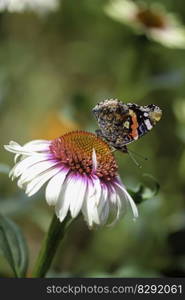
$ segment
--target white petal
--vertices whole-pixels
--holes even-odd
[[[48,159],[48,155],[43,154],[42,156],[30,156],[17,163],[12,169],[9,174],[10,178],[12,176],[13,178],[18,177],[24,172],[25,172],[27,168],[39,162],[44,161]]]
[[[67,174],[68,174],[69,170],[65,168],[64,167],[61,171],[52,178],[51,179],[47,185],[45,193],[46,200],[49,205],[56,205],[57,202],[62,188],[62,186]]]
[[[100,218],[101,222],[102,225],[106,224],[109,214],[110,206],[109,202],[107,201],[104,206],[103,210],[102,210]]]
[[[116,205],[117,201],[117,194],[115,190],[113,185],[112,185],[108,188],[110,188],[110,202],[114,205]]]
[[[87,223],[88,223],[89,227],[93,227],[93,223],[98,224],[100,224],[100,220],[99,218],[97,206],[96,201],[96,196],[93,183],[92,184],[92,180],[88,179],[87,184],[87,188],[86,195],[82,208],[82,212]]]
[[[73,201],[75,190],[75,186],[76,182],[73,177],[73,175],[69,174],[71,175],[67,176],[66,180],[65,180],[62,188],[60,194],[57,204],[55,208],[56,213],[61,222],[63,221],[67,214],[70,206],[71,201]]]
[[[14,158],[14,162],[15,164],[20,156],[20,154],[16,154]]]
[[[116,214],[114,219],[111,223],[106,226],[111,227],[117,223],[117,222],[120,218],[121,213],[126,212],[126,209],[123,210],[123,205],[122,206],[123,202],[125,204],[124,201],[121,201],[119,194],[120,193],[117,193],[113,187],[111,187],[112,189],[110,197],[112,206],[109,208],[112,210],[116,210]],[[124,204],[124,208],[125,206]],[[115,196],[112,196],[113,195]]]
[[[123,184],[121,182],[119,183],[120,182],[115,182],[115,184],[122,192],[122,197],[124,197],[129,203],[132,209],[132,210],[135,220],[138,216],[138,210],[136,205],[134,201],[127,191]]]
[[[106,223],[109,213],[109,210],[110,206],[108,197],[109,195],[107,186],[104,184],[102,184],[102,195],[99,203],[98,210],[99,215],[100,219],[102,225]]]
[[[11,145],[12,146],[19,146],[19,144],[13,141],[11,141],[10,140],[9,145],[4,145],[4,148],[9,151],[8,147]],[[21,154],[16,154],[14,160],[15,164],[18,158]]]
[[[7,151],[12,152],[17,154],[30,155],[34,153],[35,152],[40,152],[44,151],[45,152],[49,152],[49,146],[51,142],[50,141],[34,140],[22,146],[21,146],[17,143],[13,141],[10,142],[9,145],[4,145],[4,147]]]
[[[180,27],[171,26],[171,27],[164,29],[151,29],[149,32],[149,36],[150,36],[155,40],[159,42],[165,46],[172,48],[180,48],[184,49],[185,47],[185,29]]]
[[[47,170],[53,167],[58,168],[62,165],[61,164],[59,161],[45,160],[43,161],[39,162],[29,167],[25,170],[23,172],[18,182],[18,184],[22,185],[23,184],[31,181],[35,178],[42,174],[47,172]]]
[[[138,211],[138,210],[136,205],[134,201],[127,191],[126,190],[126,195],[129,202],[131,206],[133,213],[135,219],[138,218],[138,214],[139,216]]]
[[[8,144],[10,145],[4,145],[4,148],[8,151],[13,153],[18,154],[30,155],[30,150],[29,152],[22,149],[24,148],[19,145],[14,145]]]
[[[49,150],[49,146],[51,143],[51,141],[47,140],[34,140],[29,142],[25,144],[24,144],[22,148],[23,148],[27,151],[35,152],[40,151],[38,152],[42,151],[46,151]]]
[[[78,174],[77,178],[73,179],[75,180],[75,190],[73,192],[73,196],[72,200],[70,204],[70,210],[72,218],[75,218],[78,214],[80,211],[82,207],[85,196],[87,185],[87,181],[84,176],[79,176]]]
[[[109,16],[118,21],[124,23],[124,22],[128,23],[133,22],[133,18],[134,19],[136,14],[137,14],[138,9],[135,3],[131,1],[125,0],[114,0],[116,1],[109,2],[107,6],[105,7],[105,11]]]
[[[61,171],[59,170],[61,169],[53,167],[55,168],[52,168],[45,173],[43,174],[38,176],[34,179],[28,184],[27,183],[26,190],[26,194],[29,196],[31,196],[37,192],[48,180],[59,172]]]
[[[111,189],[112,189],[111,193],[110,198],[111,203],[114,203],[117,207],[119,210],[119,214],[122,214],[126,213],[127,207],[127,202],[129,202],[125,199],[125,195],[123,198],[123,192],[119,188],[115,187],[112,184]]]
[[[97,165],[98,163],[97,162],[97,158],[95,149],[93,147],[92,158],[92,163],[93,169],[92,167],[93,171],[94,173],[97,169]]]
[[[96,176],[93,176],[92,178],[92,182],[94,186],[93,194],[97,207],[98,205],[101,197],[102,189],[100,179]]]
[[[25,146],[34,145],[49,144],[52,142],[49,140],[44,140],[40,139],[40,141],[38,138],[37,140],[33,140],[23,145]]]

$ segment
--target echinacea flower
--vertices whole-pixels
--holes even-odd
[[[148,38],[160,43],[164,46],[172,48],[185,48],[185,27],[181,24],[175,15],[166,11],[164,7],[161,4],[155,3],[148,5],[142,2],[134,2],[130,0],[111,0],[109,4],[105,7],[105,11],[109,16],[118,21],[122,23],[126,24],[134,29],[136,33],[141,34],[145,34]]]
[[[9,12],[20,12],[24,11],[29,10],[35,11],[39,13],[42,13],[50,11],[54,11],[58,8],[59,4],[59,1],[57,0],[20,0],[0,0],[0,11],[6,10]]]
[[[25,189],[27,196],[33,196],[46,183],[45,197],[48,204],[55,206],[55,212],[61,223],[69,212],[74,219],[81,211],[89,226],[106,224],[109,220],[116,222],[124,211],[129,203],[133,212],[134,218],[138,217],[138,213],[136,205],[124,186],[117,172],[117,165],[110,147],[101,139],[92,133],[81,131],[73,131],[53,140],[34,140],[22,146],[15,142],[10,142],[9,145],[5,145],[5,149],[16,154],[15,157],[15,165],[10,172],[11,179],[18,178],[18,187]]]

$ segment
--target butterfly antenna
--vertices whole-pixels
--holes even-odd
[[[140,165],[132,154],[130,150],[127,151],[129,152],[127,152],[132,161],[133,161],[138,168],[142,168],[142,166]]]
[[[128,153],[132,153],[137,156],[143,159],[144,160],[148,160],[148,158],[143,156],[140,154],[134,151],[129,149],[129,151],[127,147],[127,149]]]

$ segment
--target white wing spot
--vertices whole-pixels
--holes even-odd
[[[144,121],[146,126],[148,130],[151,130],[153,127],[151,124],[150,120],[148,119],[147,119]]]

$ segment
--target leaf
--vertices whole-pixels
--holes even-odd
[[[149,174],[142,175],[150,179],[150,184],[152,181],[152,187],[149,187],[143,184],[140,184],[137,191],[129,190],[129,192],[133,198],[136,203],[139,204],[142,202],[147,200],[157,195],[158,192],[160,188],[160,186],[156,179],[151,175]]]
[[[24,277],[26,273],[28,264],[28,251],[27,247],[26,242],[22,233],[18,226],[12,221],[6,217],[0,215],[0,252],[6,259],[13,271],[16,277]]]

